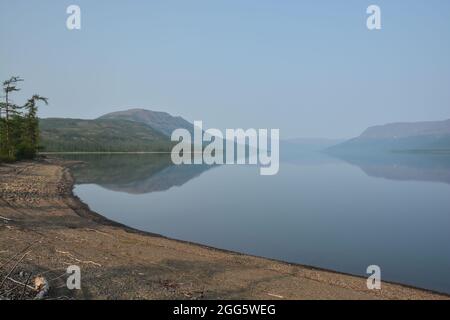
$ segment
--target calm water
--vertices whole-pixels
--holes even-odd
[[[450,156],[393,154],[381,156],[339,159],[318,153],[284,150],[279,174],[275,176],[260,176],[256,166],[172,166],[168,157],[149,155],[76,156],[87,163],[75,169],[76,194],[94,210],[113,220],[135,228],[167,236],[240,252],[361,275],[365,275],[366,267],[373,264],[381,266],[383,279],[450,293]]]

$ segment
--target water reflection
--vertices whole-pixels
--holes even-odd
[[[181,186],[215,166],[203,165],[185,165],[177,166],[173,164],[169,154],[81,154],[62,157],[82,162],[75,166],[72,171],[77,184],[95,184],[107,189],[132,194],[142,194],[167,190],[175,186]],[[390,152],[374,154],[346,154],[332,155],[321,152],[290,148],[282,151],[281,158],[282,163],[299,166],[335,164],[342,161],[358,167],[366,174],[371,177],[393,180],[411,181],[440,182],[450,184],[450,154],[428,154],[398,153]]]
[[[142,194],[159,191],[164,191],[176,186],[181,186],[187,182],[214,167],[203,165],[179,166],[172,165],[170,155],[166,154],[81,154],[67,156],[65,157],[74,160],[82,162],[75,166],[72,171],[77,185],[90,184],[95,184],[107,189],[132,194]]]
[[[367,265],[376,264],[382,267],[383,279],[450,293],[450,258],[449,251],[450,199],[450,163],[448,155],[416,154],[385,154],[381,155],[333,157],[320,153],[311,153],[298,149],[282,149],[280,172],[274,176],[260,176],[258,166],[227,165],[214,167],[193,165],[173,166],[169,155],[85,155],[74,158],[85,162],[73,170],[76,181],[75,193],[95,211],[101,213],[110,219],[137,229],[224,249],[346,272],[365,276]],[[399,180],[411,180],[411,183],[398,183]]]
[[[367,154],[351,154],[335,155],[335,157],[345,161],[362,169],[368,176],[393,180],[408,181],[440,182],[450,184],[450,154],[414,153],[405,153],[385,152],[387,153]]]

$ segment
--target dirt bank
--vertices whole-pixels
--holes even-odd
[[[36,162],[23,162],[11,165],[0,165],[0,283],[13,267],[14,261],[23,258],[9,277],[19,282],[5,281],[3,289],[16,286],[41,273],[50,283],[49,298],[106,299],[352,299],[440,299],[449,297],[398,285],[383,283],[382,291],[371,291],[366,289],[366,279],[223,251],[137,232],[109,221],[91,211],[72,194],[73,181],[67,164],[53,159]],[[79,265],[82,273],[82,289],[73,291],[67,290],[65,269],[70,265]],[[31,288],[25,296],[32,296]]]

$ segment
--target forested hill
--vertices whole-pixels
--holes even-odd
[[[40,119],[40,125],[41,135],[40,144],[43,152],[129,152],[168,151],[173,147],[169,137],[145,124],[136,121],[103,119],[89,120],[57,118],[49,118],[47,119]]]
[[[149,126],[155,130],[160,132],[165,135],[170,137],[173,131],[180,128],[186,129],[190,132],[193,133],[194,126],[186,120],[181,117],[177,116],[173,116],[165,112],[155,111],[148,110],[135,108],[136,109],[132,109],[110,113],[102,116],[97,119],[120,120],[126,120],[133,121],[145,124]]]

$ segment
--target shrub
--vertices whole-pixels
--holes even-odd
[[[16,148],[15,158],[18,159],[33,159],[36,155],[36,150],[32,145],[25,143],[20,143]]]

